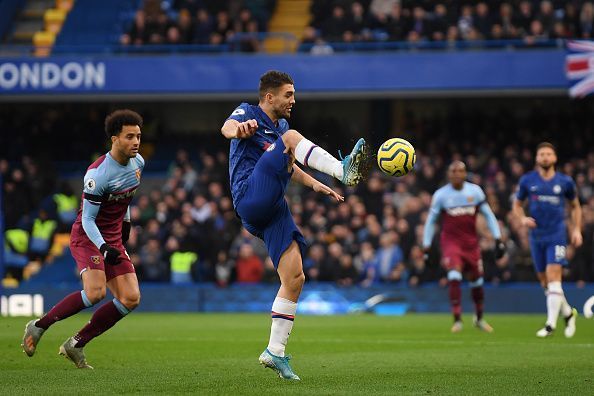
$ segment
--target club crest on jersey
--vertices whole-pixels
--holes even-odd
[[[101,257],[99,256],[92,256],[90,257],[92,262],[92,263],[97,265],[100,264],[101,260]]]
[[[136,169],[135,174],[137,181],[140,181],[141,175],[141,171],[140,169]]]
[[[561,191],[561,187],[560,185],[556,185],[553,187],[553,191],[555,194],[559,194]]]
[[[470,203],[472,203],[474,199],[472,196],[468,196],[467,198],[467,202]]]

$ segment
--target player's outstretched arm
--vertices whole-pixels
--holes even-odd
[[[236,138],[239,139],[248,138],[254,135],[258,127],[257,121],[253,119],[248,120],[243,122],[240,122],[234,119],[227,119],[221,129],[221,133],[228,139],[232,139]]]
[[[311,188],[316,192],[319,192],[331,196],[338,202],[344,201],[344,197],[339,194],[324,184],[314,178],[299,168],[297,165],[293,164],[293,171],[292,180],[299,183]]]

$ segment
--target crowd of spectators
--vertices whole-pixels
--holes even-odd
[[[310,3],[311,22],[303,32],[299,49],[325,55],[344,48],[344,44],[358,43],[399,42],[409,45],[458,46],[465,43],[479,43],[485,40],[515,40],[517,45],[535,45],[550,44],[551,40],[572,38],[589,39],[594,38],[594,5],[593,1],[573,0],[505,0],[470,2],[453,0],[434,1],[418,0],[317,0]],[[216,1],[200,0],[175,0],[170,1],[144,0],[141,7],[129,23],[126,33],[121,36],[120,43],[126,46],[137,46],[145,44],[206,44],[214,46],[229,44],[228,49],[255,53],[261,49],[262,33],[267,31],[267,26],[276,4],[276,0],[259,0],[255,1],[233,0]]]
[[[343,1],[312,1],[311,9],[313,17],[311,24],[304,33],[303,48],[308,50],[314,43],[321,47],[324,42],[341,42],[346,43],[384,41],[405,41],[409,43],[445,43],[474,42],[484,40],[522,40],[527,45],[533,45],[547,40],[573,38],[589,39],[594,37],[594,4],[590,1],[514,0],[469,2],[447,0],[443,1],[385,0],[347,0]]]
[[[176,44],[190,44],[219,46],[223,44],[230,44],[230,49],[245,52],[255,52],[259,50],[260,42],[258,33],[267,31],[267,25],[275,4],[275,0],[258,0],[254,1],[232,0],[209,1],[205,0],[180,0],[172,1],[144,0],[140,9],[136,11],[129,30],[121,36],[120,41],[121,45],[130,46]]]
[[[345,189],[325,178],[347,196],[345,202],[337,204],[328,198],[293,184],[289,189],[288,200],[293,214],[309,245],[304,261],[304,268],[308,282],[328,281],[344,286],[355,285],[367,286],[377,283],[391,283],[414,287],[427,282],[445,282],[444,274],[439,265],[439,246],[434,246],[430,261],[426,262],[420,247],[424,223],[433,191],[445,182],[444,170],[452,157],[467,162],[470,180],[483,186],[490,204],[499,219],[508,253],[501,261],[496,261],[493,252],[494,242],[481,218],[478,223],[487,282],[535,281],[526,232],[511,214],[511,200],[519,177],[533,167],[533,151],[510,145],[502,150],[504,156],[498,157],[484,153],[455,154],[450,158],[420,154],[416,171],[400,179],[387,177],[373,171],[368,180],[355,189]],[[172,255],[179,251],[197,253],[197,259],[192,269],[192,278],[197,281],[215,282],[222,286],[234,282],[249,283],[278,281],[271,261],[262,242],[243,229],[232,207],[227,180],[227,155],[223,150],[214,154],[203,152],[194,164],[185,150],[180,150],[163,187],[138,196],[130,214],[135,225],[128,247],[142,280],[168,281]],[[594,274],[591,248],[594,234],[594,152],[585,157],[565,162],[561,170],[575,177],[584,206],[584,247],[576,251],[570,248],[568,253],[572,265],[566,275],[574,281],[591,281]]]
[[[519,176],[533,168],[535,145],[544,137],[559,131],[559,170],[575,178],[582,204],[584,244],[579,250],[568,248],[570,264],[566,271],[567,279],[581,284],[594,281],[593,247],[594,237],[594,154],[591,150],[594,132],[586,121],[590,115],[586,107],[571,115],[547,107],[548,117],[535,107],[525,119],[499,111],[484,113],[449,111],[447,115],[420,116],[408,115],[400,130],[416,145],[418,162],[413,172],[403,178],[390,178],[374,170],[359,187],[345,189],[338,182],[319,174],[315,175],[346,196],[345,203],[335,203],[327,197],[293,183],[289,187],[287,197],[292,212],[308,243],[304,258],[304,268],[308,282],[333,282],[342,286],[382,283],[413,287],[429,282],[446,282],[439,261],[439,248],[436,237],[429,261],[425,261],[420,247],[424,223],[433,192],[446,182],[445,170],[452,159],[465,160],[469,173],[469,180],[482,186],[491,207],[499,220],[508,254],[500,262],[494,259],[494,242],[480,216],[478,226],[487,282],[535,281],[526,230],[522,228],[511,214],[511,204]],[[228,156],[226,148],[197,151],[179,150],[165,177],[156,181],[147,179],[131,205],[132,231],[127,247],[142,281],[164,282],[179,281],[214,282],[221,286],[235,283],[279,282],[263,242],[243,229],[233,209],[228,183]],[[39,216],[39,208],[46,208],[58,185],[56,176],[47,170],[52,168],[25,156],[20,162],[0,161],[6,228],[21,227]],[[180,268],[187,270],[187,276],[177,276]]]

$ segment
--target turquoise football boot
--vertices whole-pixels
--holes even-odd
[[[351,153],[342,159],[343,171],[342,183],[348,186],[354,186],[358,184],[362,178],[362,174],[364,163],[364,159],[367,152],[367,146],[364,139],[360,138],[353,148]]]
[[[259,359],[260,364],[264,366],[265,368],[269,368],[273,370],[278,374],[280,378],[291,380],[300,380],[299,376],[295,374],[289,364],[290,356],[281,357],[273,355],[267,348],[260,356]]]

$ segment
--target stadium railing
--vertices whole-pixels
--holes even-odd
[[[282,38],[285,42],[285,53],[291,53],[290,48],[297,46],[299,52],[308,52],[317,44],[313,43],[306,43],[298,44],[295,36],[289,33],[261,33],[255,34],[244,33],[234,35],[230,41],[221,45],[201,44],[186,44],[174,45],[170,44],[150,45],[123,45],[119,44],[101,45],[55,45],[52,50],[52,55],[93,54],[163,54],[186,53],[218,53],[241,52],[241,45],[242,41],[254,38],[261,42],[268,38]],[[513,40],[487,40],[447,42],[443,41],[422,41],[418,42],[394,41],[354,42],[350,43],[338,42],[324,42],[337,52],[402,51],[437,50],[455,50],[460,51],[486,49],[493,49],[528,50],[532,48],[542,49],[547,48],[556,49],[565,47],[566,39],[538,39],[532,40],[517,39]],[[0,45],[0,57],[32,55],[34,47],[30,45]]]

